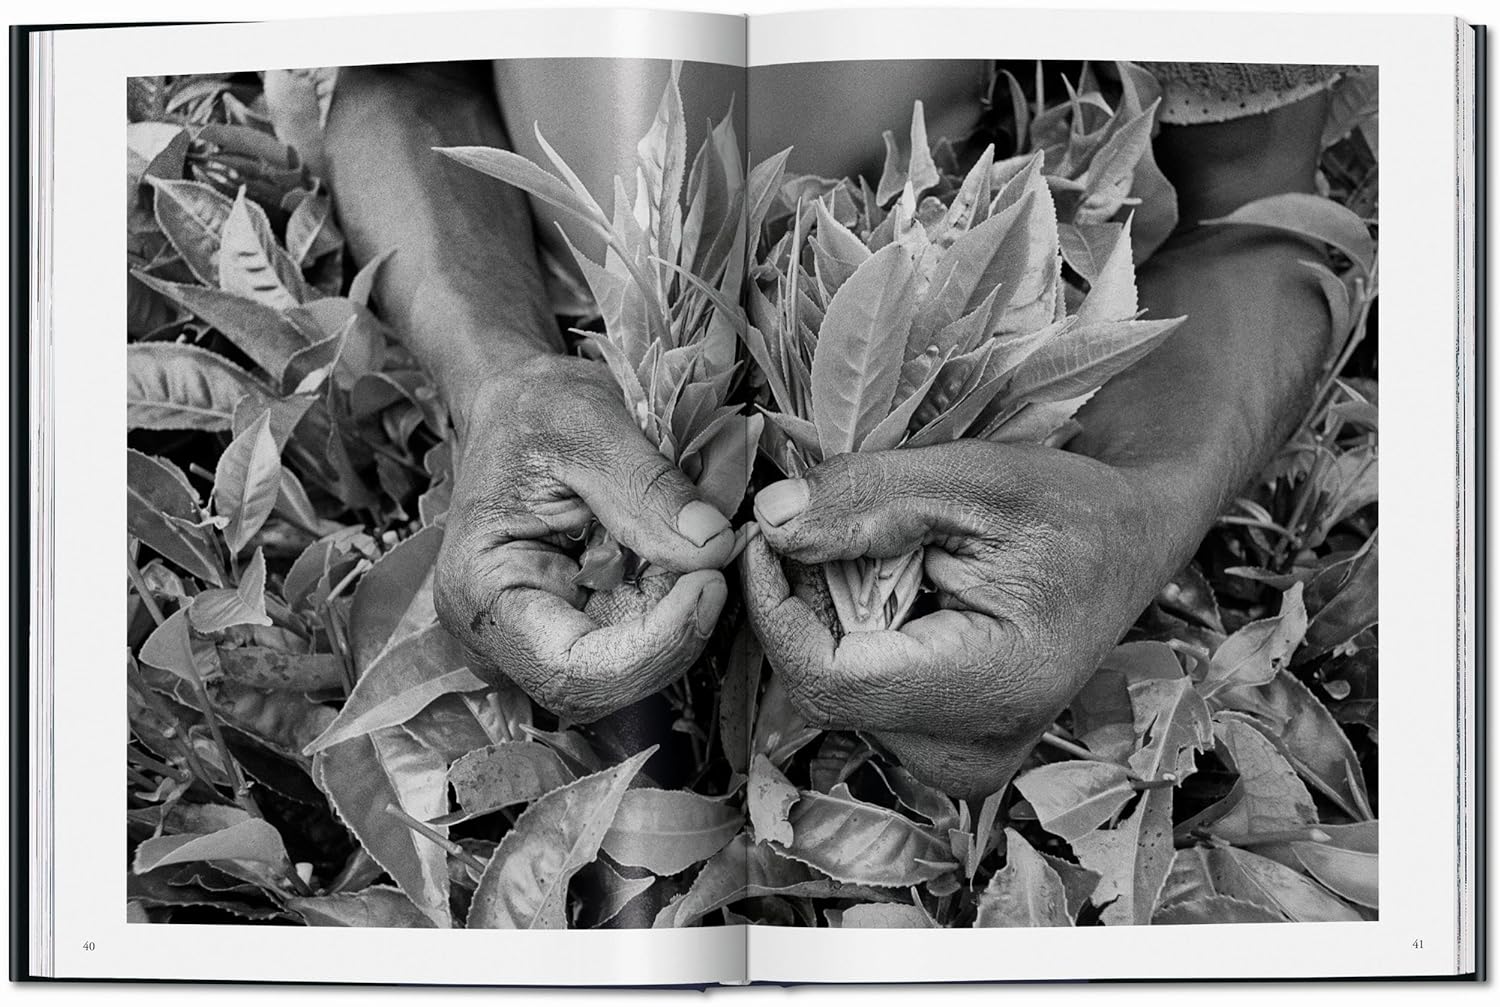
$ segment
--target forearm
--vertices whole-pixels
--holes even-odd
[[[1204,228],[1176,235],[1141,271],[1138,280],[1141,303],[1154,318],[1186,315],[1186,321],[1151,355],[1104,387],[1078,416],[1085,429],[1069,447],[1119,468],[1139,491],[1154,524],[1147,532],[1162,549],[1163,577],[1189,559],[1216,516],[1293,431],[1308,406],[1329,336],[1329,315],[1318,285],[1301,261],[1318,258],[1317,250],[1297,240],[1234,228]]]
[[[536,252],[530,210],[523,193],[434,153],[433,147],[460,145],[508,146],[484,68],[447,64],[389,68],[352,68],[341,71],[325,134],[330,174],[340,220],[355,258],[363,263],[386,251],[394,252],[379,270],[374,291],[384,316],[439,385],[462,430],[475,390],[486,380],[540,354],[558,352],[562,346],[550,312]]]

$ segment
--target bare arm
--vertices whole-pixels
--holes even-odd
[[[1105,387],[1079,414],[1084,430],[1070,448],[1121,469],[1165,511],[1177,516],[1175,532],[1163,543],[1161,576],[1168,576],[1188,558],[1225,504],[1267,461],[1305,412],[1328,339],[1328,309],[1304,262],[1322,253],[1294,238],[1238,227],[1196,228],[1197,221],[1223,216],[1251,200],[1283,192],[1312,190],[1326,103],[1322,95],[1267,114],[1226,123],[1164,128],[1157,142],[1158,159],[1177,189],[1184,225],[1142,268],[1138,278],[1141,303],[1153,318],[1187,316],[1183,325],[1156,351]]]
[[[557,353],[563,348],[546,301],[528,202],[521,192],[433,153],[434,146],[473,145],[508,146],[483,65],[457,63],[342,69],[327,127],[332,189],[355,258],[363,263],[384,252],[395,252],[381,268],[376,292],[384,315],[441,387],[462,428],[480,383],[541,354]]]
[[[547,708],[577,720],[594,720],[651,693],[680,675],[701,650],[726,597],[721,567],[733,544],[727,520],[641,435],[609,373],[598,363],[564,355],[539,268],[530,206],[521,192],[437,155],[434,146],[507,144],[485,66],[447,65],[344,70],[337,87],[325,142],[340,220],[358,260],[394,251],[378,275],[375,293],[383,314],[437,382],[454,413],[462,457],[434,582],[435,605],[444,625],[489,667],[501,669]],[[664,596],[637,618],[603,627],[582,611],[587,593],[575,584],[578,546],[596,518],[625,546],[678,577]],[[588,103],[591,96],[574,91],[567,100]]]

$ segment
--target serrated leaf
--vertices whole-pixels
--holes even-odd
[[[468,669],[469,658],[460,644],[439,625],[434,624],[408,637],[384,651],[360,678],[335,720],[322,735],[309,745],[306,754],[312,754],[373,731],[401,724],[415,716],[436,699],[451,693],[483,690],[487,686]]]
[[[131,429],[220,431],[230,429],[237,401],[245,396],[262,394],[248,374],[218,355],[192,345],[156,342],[130,344],[127,348],[127,422]]]
[[[201,861],[241,860],[269,864],[275,867],[290,866],[280,833],[264,820],[249,818],[221,830],[206,834],[181,834],[156,837],[142,842],[136,850],[131,870],[141,875],[161,866]]]
[[[222,532],[232,555],[242,551],[269,517],[279,495],[281,476],[280,451],[270,430],[270,412],[265,411],[257,422],[234,439],[220,457],[215,470],[213,497],[216,513],[229,520]]]
[[[220,246],[219,234],[233,207],[233,203],[212,186],[202,182],[147,177],[154,190],[153,211],[159,227],[193,274],[202,283],[213,288],[218,288],[218,258]]]
[[[349,613],[349,639],[357,673],[363,673],[390,642],[435,620],[436,615],[431,596],[433,566],[444,536],[441,528],[431,526],[402,541],[383,555],[361,579],[354,593]]]
[[[1335,803],[1355,820],[1373,818],[1358,759],[1347,737],[1332,715],[1304,684],[1284,669],[1270,683],[1251,689],[1224,689],[1215,698],[1227,708],[1241,710],[1266,720],[1270,727],[1267,737],[1288,760],[1301,777]]]
[[[1105,763],[1077,760],[1048,764],[1026,772],[1016,779],[1015,786],[1032,806],[1042,827],[1069,842],[1081,837],[1112,817],[1135,794],[1124,767]]]
[[[1130,769],[1144,780],[1164,780],[1170,775],[1177,783],[1193,773],[1195,766],[1195,753],[1212,749],[1214,739],[1209,710],[1190,679],[1182,675],[1175,679],[1151,679],[1131,683],[1128,688],[1134,713],[1134,726],[1141,748],[1129,757]]]
[[[1258,226],[1293,234],[1340,249],[1367,277],[1373,271],[1375,256],[1375,243],[1363,221],[1353,212],[1330,199],[1308,193],[1289,192],[1262,198],[1243,205],[1227,216],[1203,221],[1200,226],[1231,225]]]
[[[756,837],[789,845],[794,842],[793,830],[788,818],[789,811],[799,798],[797,790],[764,754],[757,754],[750,766],[746,803]]]
[[[1317,821],[1315,805],[1292,767],[1277,750],[1273,742],[1254,726],[1242,720],[1221,714],[1215,721],[1215,735],[1239,777],[1242,793],[1240,800],[1212,825],[1216,833],[1241,838],[1292,830]]]
[[[1290,847],[1298,863],[1314,878],[1336,894],[1354,903],[1373,909],[1379,909],[1379,852],[1374,848],[1363,850],[1341,845],[1341,840],[1336,833],[1334,841],[1326,843],[1310,842],[1293,842]]]
[[[308,926],[382,928],[432,928],[435,923],[397,889],[385,886],[373,886],[357,892],[344,892],[312,897],[295,897],[287,900],[286,907],[299,915]]]
[[[613,821],[602,841],[602,849],[618,863],[647,869],[660,876],[670,876],[712,856],[725,846],[743,825],[743,813],[730,805],[686,790],[672,791],[637,787],[627,791],[621,799]]]
[[[186,682],[193,682],[196,676],[202,674],[202,669],[193,651],[187,611],[180,608],[155,629],[142,646],[139,654],[140,662],[155,668],[170,672]]]
[[[127,448],[127,526],[129,533],[171,562],[214,586],[221,586],[223,582],[218,560],[211,538],[199,529],[185,530],[182,525],[169,523],[165,517],[169,515],[189,524],[196,524],[202,516],[196,495],[182,474],[168,461]]]
[[[1357,921],[1363,919],[1357,911],[1301,874],[1270,859],[1244,849],[1227,847],[1212,852],[1210,858],[1216,865],[1214,881],[1220,893],[1272,909],[1295,922]]]
[[[398,728],[385,728],[320,751],[313,759],[313,777],[341,820],[349,827],[368,854],[387,872],[418,909],[438,927],[452,926],[448,897],[450,884],[445,851],[431,840],[414,832],[385,810],[393,802],[414,819],[431,821],[447,809],[446,761]]]
[[[1173,789],[1164,787],[1143,791],[1134,811],[1114,829],[1095,831],[1073,842],[1072,846],[1081,866],[1100,875],[1100,880],[1092,896],[1093,904],[1104,907],[1100,917],[1106,925],[1141,925],[1149,923],[1172,864],[1173,856],[1172,814]]]
[[[812,365],[812,410],[824,458],[850,451],[888,415],[900,374],[903,350],[916,306],[911,290],[916,277],[909,257],[903,248],[891,244],[865,261],[845,283],[831,301],[820,328]]]
[[[946,842],[894,811],[855,799],[844,784],[839,784],[828,795],[804,790],[789,816],[795,838],[791,844],[776,847],[780,852],[813,866],[838,882],[902,888],[928,881],[958,867]]]
[[[248,298],[279,311],[295,307],[304,299],[305,287],[298,268],[278,245],[263,210],[248,198],[242,188],[221,228],[218,262],[219,283],[222,290]]]
[[[766,844],[753,842],[742,832],[704,865],[685,894],[662,909],[654,921],[653,928],[690,926],[711,912],[743,899],[767,896],[790,898],[860,898],[871,900],[881,897],[879,890],[857,885],[847,885],[816,875],[805,865],[782,856]]]
[[[582,778],[551,793],[529,806],[502,840],[487,865],[474,894],[468,919],[469,928],[534,929],[565,929],[565,904],[568,883],[576,872],[594,860],[629,784],[655,749],[655,745],[615,767]]]
[[[1038,927],[1071,926],[1066,889],[1059,875],[1015,830],[1007,828],[1005,832],[1006,846],[1006,865],[994,875],[979,899],[974,927]]]
[[[1223,688],[1263,685],[1273,680],[1290,659],[1307,632],[1308,620],[1303,600],[1303,585],[1299,582],[1287,589],[1283,596],[1281,611],[1277,616],[1249,623],[1227,638],[1212,655],[1200,687],[1205,697],[1212,697]]]
[[[308,341],[280,310],[234,292],[171,282],[137,271],[134,277],[218,330],[256,364],[274,378],[280,375],[291,357],[308,345]]]
[[[632,900],[652,886],[657,880],[655,876],[649,874],[643,877],[626,877],[614,869],[607,860],[599,859],[593,867],[592,874],[598,886],[598,892],[591,904],[585,903],[584,909],[587,919],[580,921],[583,925],[596,928],[604,926],[616,918]]]
[[[1270,923],[1285,923],[1285,918],[1277,912],[1256,904],[1225,895],[1214,895],[1198,899],[1175,903],[1158,911],[1150,921],[1155,925]]]
[[[1015,370],[1007,393],[1011,401],[1062,401],[1089,394],[1148,354],[1178,327],[1183,318],[1162,320],[1133,320],[1070,325],[1057,337],[1038,346]]]
[[[1137,313],[1138,307],[1131,237],[1131,222],[1128,218],[1124,225],[1119,227],[1112,247],[1089,279],[1090,289],[1076,312],[1081,325],[1132,319]]]
[[[493,745],[471,752],[455,761],[448,771],[448,779],[464,818],[474,817],[517,804],[528,803],[572,781],[575,777],[551,748],[537,742],[517,741]]]
[[[507,150],[474,146],[435,148],[437,152],[482,173],[516,186],[547,203],[572,215],[606,239],[609,235],[608,221],[596,203],[581,198],[563,181],[526,158]]]
[[[272,621],[266,611],[265,583],[266,569],[263,550],[257,548],[241,575],[238,585],[233,589],[212,589],[204,591],[193,598],[187,609],[188,618],[194,629],[205,634],[217,632],[232,626],[247,625],[272,626]]]

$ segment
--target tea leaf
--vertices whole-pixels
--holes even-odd
[[[200,861],[241,860],[269,864],[275,867],[290,866],[280,833],[271,825],[260,819],[247,818],[219,831],[206,834],[185,834],[161,836],[147,840],[137,847],[132,866],[135,874],[142,874],[162,866]]]
[[[298,268],[277,244],[264,211],[247,198],[242,188],[221,228],[218,264],[219,282],[222,291],[251,299],[279,311],[295,307],[306,299],[306,290]]]
[[[1098,874],[1100,878],[1092,896],[1093,904],[1104,907],[1100,917],[1106,925],[1142,925],[1150,922],[1173,860],[1172,812],[1173,789],[1164,787],[1143,791],[1133,812],[1114,829],[1095,831],[1074,841],[1071,846],[1083,867]]]
[[[183,475],[168,461],[127,448],[127,527],[130,534],[187,572],[215,586],[223,584],[215,549],[209,536],[196,529],[190,531],[166,521],[167,514],[194,525],[202,518],[196,495]]]
[[[1379,902],[1379,855],[1373,844],[1366,851],[1338,845],[1336,839],[1333,843],[1297,842],[1290,844],[1297,861],[1314,878],[1336,894],[1359,905],[1377,910]]]
[[[1270,923],[1283,923],[1286,919],[1279,913],[1256,904],[1225,895],[1216,895],[1174,904],[1158,911],[1150,921],[1155,925]]]
[[[1071,926],[1065,887],[1057,872],[1014,830],[1006,828],[1006,865],[992,877],[979,899],[974,927],[1038,927]]]
[[[443,539],[442,528],[426,528],[404,540],[380,558],[361,579],[354,593],[349,613],[349,635],[356,671],[362,674],[391,641],[403,639],[411,631],[437,619],[431,596],[433,566]]]
[[[797,790],[764,754],[757,754],[750,766],[746,803],[756,837],[762,840],[770,840],[790,846],[794,841],[793,829],[788,819],[789,811],[799,798]]]
[[[1358,912],[1301,874],[1270,859],[1243,849],[1226,847],[1209,852],[1209,860],[1214,866],[1214,884],[1219,893],[1260,905],[1296,922],[1358,921],[1362,918]]]
[[[389,648],[364,672],[333,723],[305,749],[309,755],[376,730],[401,724],[415,716],[436,699],[451,693],[481,690],[487,686],[467,668],[469,660],[461,645],[439,625],[434,625],[407,637]]]
[[[248,374],[218,355],[191,345],[171,343],[132,343],[127,348],[127,421],[130,429],[220,431],[230,429],[236,403],[246,395],[261,396],[261,392]]]
[[[218,259],[220,247],[220,232],[234,205],[216,189],[202,182],[147,177],[154,191],[153,207],[156,220],[163,233],[196,278],[210,288],[218,288]]]
[[[900,372],[902,355],[916,302],[910,292],[916,276],[905,250],[892,244],[869,258],[840,289],[831,302],[820,329],[812,367],[812,412],[825,458],[850,451],[888,414]]]
[[[1179,782],[1195,772],[1195,752],[1207,751],[1213,747],[1214,736],[1209,710],[1189,678],[1182,676],[1175,679],[1150,679],[1130,683],[1128,689],[1134,714],[1134,726],[1141,748],[1128,758],[1131,770],[1145,780],[1171,779]]]
[[[245,625],[271,626],[272,622],[266,611],[265,585],[266,569],[263,549],[258,548],[242,573],[239,584],[233,589],[209,589],[195,596],[187,609],[188,617],[194,629],[205,634],[217,632],[232,626]]]
[[[1274,679],[1278,671],[1286,665],[1307,631],[1308,624],[1301,583],[1296,583],[1284,592],[1280,614],[1250,623],[1226,639],[1213,654],[1200,687],[1204,697],[1211,697],[1226,687],[1263,685]]]
[[[287,900],[287,908],[298,914],[308,926],[406,928],[432,928],[435,923],[397,889],[385,886],[373,886],[357,892],[343,892],[313,897],[296,897]]]
[[[1070,761],[1045,765],[1026,772],[1016,779],[1015,786],[1032,806],[1043,828],[1069,842],[1076,840],[1111,818],[1134,794],[1124,767],[1100,762]]]
[[[439,756],[398,728],[387,728],[356,737],[318,752],[313,759],[313,777],[340,819],[349,827],[369,855],[386,871],[418,909],[438,927],[450,927],[452,922],[448,904],[449,880],[445,851],[430,840],[417,834],[385,810],[392,802],[416,820],[431,820],[447,809],[446,762]]]
[[[1338,805],[1351,818],[1358,820],[1372,818],[1359,762],[1347,737],[1324,705],[1290,672],[1281,670],[1271,682],[1256,688],[1224,689],[1215,698],[1227,708],[1242,710],[1268,722],[1268,737],[1301,777]]]
[[[1271,741],[1255,727],[1236,717],[1220,714],[1215,720],[1215,735],[1240,779],[1241,797],[1214,825],[1215,833],[1237,837],[1253,837],[1260,834],[1287,831],[1318,820],[1315,805],[1293,769]]]
[[[1308,193],[1289,192],[1262,198],[1244,205],[1225,217],[1201,221],[1202,226],[1225,225],[1257,226],[1292,234],[1338,248],[1368,277],[1374,268],[1375,244],[1362,220],[1353,212],[1332,200]]]
[[[564,904],[569,880],[595,858],[628,786],[655,749],[654,745],[613,768],[585,777],[548,794],[530,806],[502,840],[487,865],[474,894],[468,919],[469,928],[540,929],[564,929],[567,924]]]
[[[564,182],[526,158],[507,150],[475,146],[433,148],[439,153],[473,169],[516,186],[543,201],[572,215],[603,237],[609,238],[609,224],[601,209],[590,199],[583,199]]]
[[[280,452],[270,430],[270,414],[267,410],[255,424],[236,437],[220,457],[215,472],[213,499],[216,512],[228,519],[223,536],[232,554],[240,552],[260,529],[270,515],[279,494],[281,477]]]
[[[645,868],[660,876],[669,876],[710,857],[723,848],[740,829],[744,819],[740,811],[724,802],[710,799],[692,792],[638,788],[629,790],[621,798],[615,817],[602,841],[602,850],[620,864]]]
[[[456,761],[449,769],[448,778],[464,818],[474,817],[517,804],[530,802],[572,781],[574,777],[553,750],[536,742],[518,741],[502,743],[471,752]]]
[[[793,843],[777,847],[779,852],[805,863],[842,882],[877,886],[904,887],[930,880],[957,868],[946,842],[893,811],[854,799],[845,784],[838,784],[829,795],[804,790],[788,816],[794,833]]]

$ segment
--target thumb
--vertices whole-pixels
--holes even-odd
[[[584,448],[562,475],[564,479],[617,540],[651,563],[678,573],[720,568],[729,560],[734,547],[730,522],[713,505],[701,499],[695,486],[646,439],[622,410],[602,420]]]
[[[977,526],[985,508],[974,505],[985,501],[996,461],[991,452],[970,450],[981,445],[957,443],[935,447],[837,455],[810,470],[804,478],[779,481],[760,491],[754,501],[754,513],[769,544],[779,553],[808,564],[866,556],[879,558],[900,556],[922,545],[935,534],[974,535],[983,531]]]

